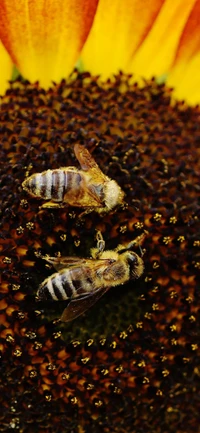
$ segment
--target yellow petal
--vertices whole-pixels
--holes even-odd
[[[180,38],[186,22],[194,5],[195,0],[184,1],[182,0],[166,0],[160,10],[158,15],[144,41],[133,57],[129,71],[133,73],[135,78],[142,76],[146,78],[150,78],[153,76],[158,76],[167,73],[173,62],[175,57]]]
[[[50,86],[52,80],[59,81],[70,73],[74,66],[78,58],[83,45],[87,37],[91,27],[98,2],[97,0],[1,0],[0,29],[0,36],[4,45],[23,76],[32,81],[39,80],[44,87]]]
[[[130,68],[130,64],[133,54],[141,43],[150,30],[153,23],[161,7],[164,0],[157,0],[153,1],[145,0],[114,0],[110,1],[106,0],[100,0],[97,11],[91,31],[82,52],[81,56],[83,63],[84,69],[88,70],[93,74],[101,74],[104,79],[121,70],[126,71]]]
[[[11,59],[0,40],[0,62],[1,66],[0,79],[0,95],[3,95],[9,86],[8,80],[10,80],[11,79],[13,66]]]
[[[195,105],[200,103],[200,52],[198,55],[194,56],[192,60],[187,65],[183,63],[173,71],[167,83],[175,89],[173,93],[175,97],[180,100],[185,100],[188,104]]]
[[[191,104],[198,104],[200,101],[200,34],[199,30],[200,26],[200,1],[198,0],[195,5],[190,15],[187,23],[181,37],[175,60],[170,72],[168,80],[168,84],[173,87],[175,96],[179,99],[184,99]]]

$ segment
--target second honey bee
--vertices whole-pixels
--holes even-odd
[[[79,144],[75,144],[74,149],[75,154],[81,166],[81,171],[74,167],[67,167],[51,170],[50,169],[41,173],[36,173],[24,180],[22,184],[23,188],[32,196],[44,199],[49,201],[43,204],[41,208],[63,207],[67,205],[85,208],[85,214],[95,210],[99,214],[109,212],[117,206],[123,203],[124,194],[117,182],[111,179],[103,173],[87,149],[83,146]]]
[[[38,290],[37,295],[38,300],[69,300],[69,304],[65,309],[61,317],[61,321],[68,322],[76,318],[88,309],[107,291],[111,288],[125,283],[138,278],[142,275],[144,268],[143,259],[132,250],[136,247],[140,247],[145,237],[145,233],[125,245],[119,245],[113,250],[105,250],[105,243],[100,232],[97,232],[97,247],[91,249],[91,258],[86,259],[77,257],[65,257],[57,258],[41,256],[57,270],[57,271],[43,281]]]

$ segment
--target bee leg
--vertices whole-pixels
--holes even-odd
[[[120,251],[120,254],[123,250],[125,251],[137,248],[141,249],[140,250],[141,256],[143,256],[146,250],[141,248],[141,245],[146,237],[148,233],[149,232],[145,230],[142,234],[138,236],[133,240],[128,243],[129,244],[123,245],[118,245],[116,249],[115,250],[116,252]]]
[[[48,208],[61,208],[65,206],[62,202],[60,203],[56,203],[52,201],[48,201],[50,202],[46,202],[41,206],[40,207],[41,209]]]
[[[105,242],[102,235],[100,231],[98,230],[96,234],[97,246],[98,247],[93,248],[90,250],[92,258],[94,259],[98,259],[101,255],[105,248]]]
[[[144,252],[141,248],[141,244],[144,242],[144,238],[145,239],[147,234],[149,233],[145,230],[142,234],[138,236],[125,247],[128,249],[135,248],[135,247],[140,249],[141,254],[143,255],[145,251],[144,249]]]
[[[86,215],[90,213],[94,210],[92,207],[88,207],[85,211],[81,212],[81,214],[77,217],[80,219],[81,219]]]
[[[97,248],[100,254],[104,251],[105,247],[105,242],[103,238],[102,234],[98,229],[96,236],[97,244]]]

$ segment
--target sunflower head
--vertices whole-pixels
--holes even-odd
[[[198,272],[199,268],[199,152],[197,144],[199,139],[199,108],[192,109],[183,104],[171,105],[169,89],[152,81],[147,82],[143,90],[121,75],[117,76],[114,83],[99,85],[98,80],[86,74],[74,73],[74,80],[55,85],[47,92],[27,82],[15,81],[2,99],[1,112],[2,117],[0,158],[1,192],[1,246],[0,348],[2,353],[3,378],[1,401],[2,408],[1,423],[4,428],[17,428],[23,431],[57,431],[133,432],[137,430],[159,432],[167,428],[168,432],[195,431],[198,420],[199,310]],[[52,257],[67,256],[88,257],[93,246],[97,230],[101,231],[108,250],[129,243],[146,231],[143,260],[145,268],[140,278],[112,289],[84,315],[69,324],[61,324],[58,319],[65,306],[63,302],[36,302],[35,295],[41,282],[53,272],[40,257],[47,254]],[[115,212],[102,216],[96,213],[89,214],[80,219],[80,211],[75,207],[56,209],[41,208],[42,200],[31,197],[22,189],[22,184],[27,175],[64,166],[76,166],[77,162],[74,156],[74,145],[77,141],[88,149],[103,172],[117,183],[125,193],[125,204]],[[134,250],[140,257],[140,249]]]

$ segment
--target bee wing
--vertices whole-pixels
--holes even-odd
[[[81,266],[91,259],[86,259],[78,257],[60,257],[38,256],[43,259],[50,264],[58,271],[64,268],[76,266]]]
[[[101,265],[108,266],[114,261],[111,259],[99,259],[93,260],[95,259],[89,258],[85,259],[81,257],[70,256],[64,257],[65,256],[59,257],[54,257],[38,255],[38,257],[44,260],[50,264],[58,271],[64,268],[73,267],[80,267],[84,265],[86,265],[90,267],[92,267],[92,269],[98,269]]]
[[[93,158],[87,149],[83,146],[77,143],[76,143],[74,147],[74,150],[76,157],[78,160],[81,166],[82,170],[87,171],[90,169],[94,168],[101,172],[98,165]]]
[[[66,322],[72,321],[73,320],[82,314],[95,304],[109,289],[110,287],[102,288],[101,288],[94,292],[92,292],[84,296],[79,297],[70,301],[68,305],[63,312],[61,316],[61,321]]]
[[[103,202],[101,198],[102,185],[101,184],[97,185],[92,184],[88,186],[87,191],[87,199],[88,203],[84,204],[84,206],[85,208],[90,207],[98,207],[103,206]]]

